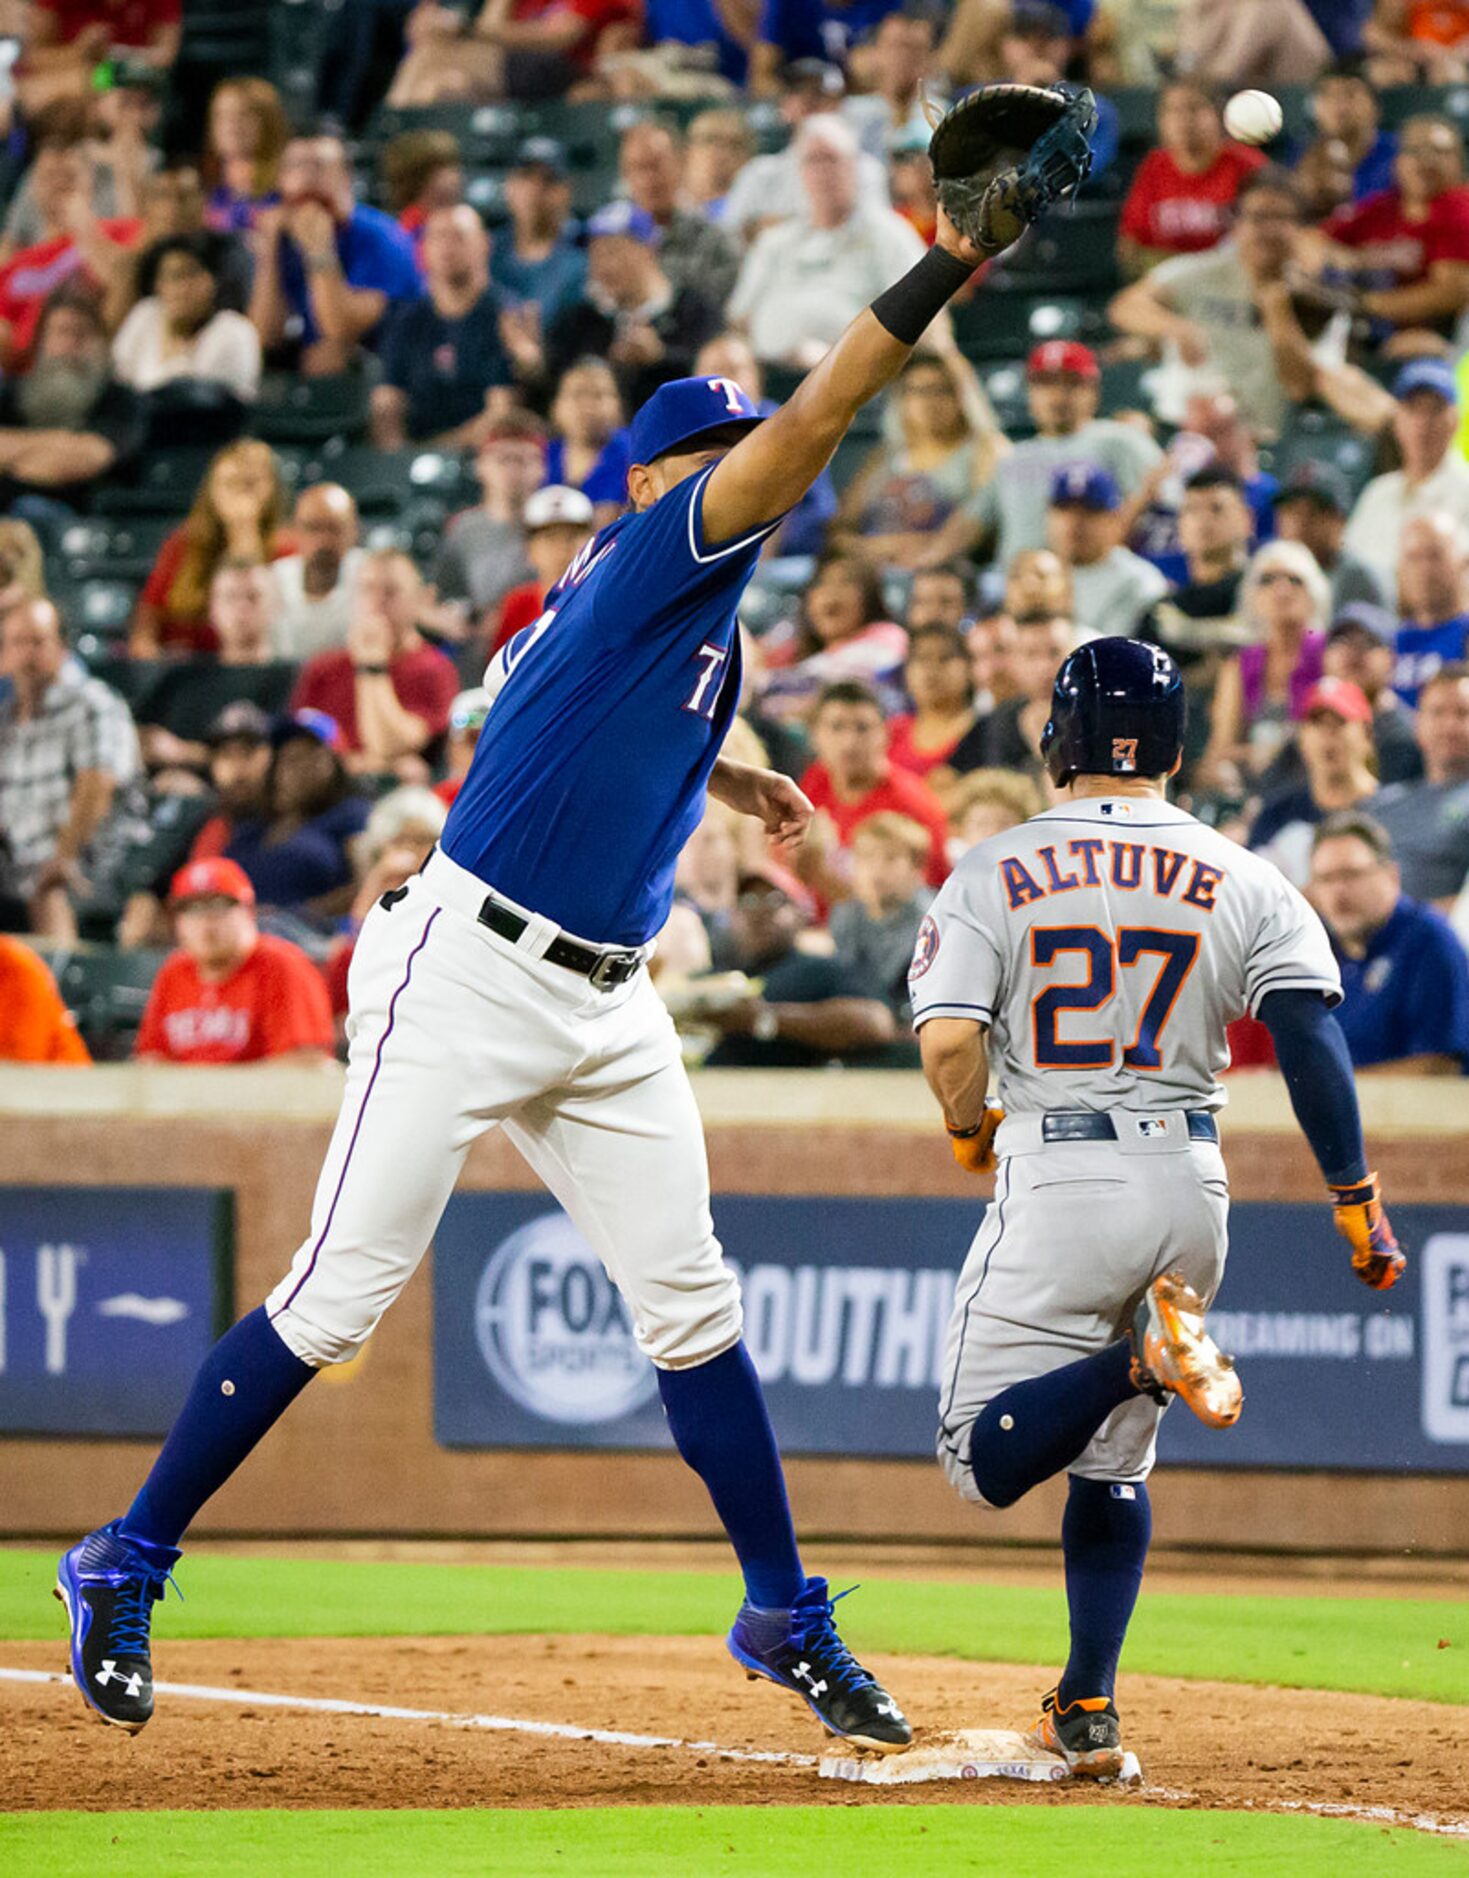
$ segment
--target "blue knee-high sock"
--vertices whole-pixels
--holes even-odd
[[[287,1347],[260,1306],[235,1325],[210,1351],[153,1467],[121,1526],[124,1536],[152,1547],[175,1548],[198,1511],[243,1461],[316,1372]]]
[[[758,1376],[743,1342],[707,1363],[677,1370],[658,1370],[658,1383],[665,1411],[679,1454],[704,1482],[739,1561],[749,1602],[763,1609],[789,1608],[806,1583],[792,1522],[781,1461]]]
[[[1119,1656],[1141,1583],[1153,1523],[1147,1486],[1072,1477],[1062,1528],[1071,1641],[1068,1662],[1059,1687],[1061,1705],[1079,1698],[1112,1697]]]
[[[990,1401],[975,1421],[970,1442],[971,1462],[978,1490],[992,1506],[1007,1508],[1033,1487],[1072,1464],[1110,1413],[1137,1394],[1130,1378],[1131,1345],[1124,1339],[1093,1355],[1007,1389]]]

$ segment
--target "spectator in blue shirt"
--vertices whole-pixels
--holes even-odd
[[[902,0],[763,0],[752,60],[751,89],[766,95],[773,93],[781,66],[799,59],[821,59],[844,66],[854,43],[900,5]]]
[[[1344,999],[1337,1012],[1357,1073],[1461,1076],[1469,1066],[1469,959],[1453,930],[1439,913],[1403,896],[1388,834],[1373,818],[1357,810],[1330,817],[1317,831],[1312,858],[1311,895],[1328,928],[1342,974]]]
[[[297,368],[307,376],[341,373],[353,366],[360,346],[374,344],[393,303],[419,298],[422,289],[411,238],[388,214],[355,201],[351,173],[342,142],[333,136],[294,138],[282,155],[279,177],[281,203],[258,212],[254,232],[255,276],[248,312],[266,350],[298,347]]]
[[[397,450],[409,442],[430,442],[440,451],[475,447],[496,418],[496,395],[505,404],[514,378],[498,334],[503,303],[489,276],[490,238],[476,210],[465,203],[434,210],[424,226],[423,257],[427,296],[397,308],[382,348],[383,380],[372,393],[372,440],[379,449]]]
[[[586,254],[572,239],[571,196],[563,147],[554,138],[538,136],[524,140],[504,181],[504,200],[511,221],[494,243],[490,265],[491,279],[509,302],[536,304],[543,327],[581,299],[586,279]]]
[[[1398,140],[1381,127],[1378,99],[1359,59],[1343,58],[1328,66],[1317,81],[1311,93],[1311,111],[1319,138],[1337,139],[1346,146],[1353,168],[1353,199],[1359,202],[1371,194],[1393,186],[1393,164]]]
[[[652,46],[668,43],[691,47],[713,46],[718,73],[739,89],[745,86],[749,62],[749,42],[731,29],[741,10],[715,0],[648,0],[645,9],[645,37]]]
[[[1421,688],[1442,666],[1463,660],[1469,647],[1469,613],[1465,606],[1466,546],[1461,525],[1448,513],[1432,512],[1407,520],[1402,527],[1398,565],[1398,595],[1401,620],[1397,636],[1393,688],[1407,706],[1416,706]]]
[[[626,480],[631,455],[622,402],[615,375],[604,359],[588,356],[571,365],[561,376],[549,409],[551,433],[546,452],[544,484],[570,487],[583,493],[593,505],[599,528],[619,514],[627,502]]]

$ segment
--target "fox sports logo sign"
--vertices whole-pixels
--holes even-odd
[[[584,1426],[614,1421],[643,1407],[657,1394],[656,1373],[636,1345],[622,1301],[595,1254],[565,1215],[558,1212],[533,1219],[501,1244],[486,1264],[475,1297],[475,1329],[479,1348],[490,1373],[508,1396],[529,1412],[553,1423]]]

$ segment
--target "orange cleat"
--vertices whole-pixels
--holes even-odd
[[[1120,1737],[1120,1723],[1117,1710],[1109,1697],[1077,1698],[1063,1708],[1058,1705],[1059,1689],[1052,1689],[1042,1700],[1042,1712],[1029,1737],[1036,1746],[1063,1757],[1074,1776],[1095,1779],[1115,1779],[1121,1775],[1124,1755]]]
[[[1231,1358],[1220,1351],[1206,1330],[1204,1303],[1178,1270],[1170,1270],[1152,1282],[1139,1305],[1130,1334],[1133,1349],[1132,1376],[1137,1388],[1162,1400],[1169,1394],[1177,1394],[1200,1420],[1210,1427],[1227,1428],[1239,1420],[1244,1392]]]

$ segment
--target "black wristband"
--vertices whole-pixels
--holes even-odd
[[[935,244],[922,259],[871,304],[871,312],[893,337],[908,346],[916,345],[931,322],[973,274],[974,268]]]
[[[357,663],[354,667],[354,671],[359,675],[381,676],[390,675],[390,665],[383,664]]]

